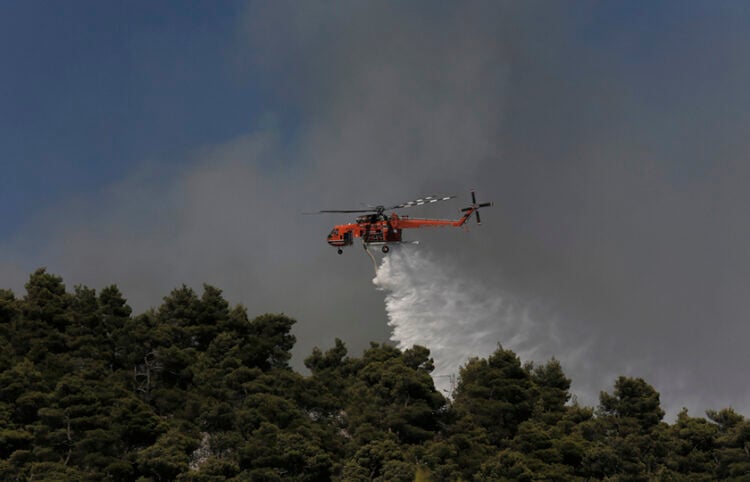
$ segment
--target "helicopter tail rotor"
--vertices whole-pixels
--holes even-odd
[[[476,201],[475,189],[471,191],[472,204],[470,207],[464,208],[460,211],[467,212],[472,211],[467,215],[475,214],[476,220],[478,225],[482,225],[481,220],[479,213],[479,209],[483,207],[488,207],[494,204],[491,202],[482,203],[478,204]]]

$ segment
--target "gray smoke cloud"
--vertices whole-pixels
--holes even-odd
[[[51,207],[2,244],[1,279],[19,293],[29,272],[43,264],[72,284],[82,283],[97,288],[116,282],[138,311],[159,303],[161,297],[183,282],[199,290],[203,281],[223,288],[229,301],[246,303],[251,313],[281,310],[298,319],[296,365],[314,346],[329,347],[338,335],[356,355],[370,340],[385,341],[414,320],[393,318],[402,292],[386,283],[382,292],[373,288],[371,261],[356,246],[339,257],[323,240],[333,224],[351,221],[348,216],[300,216],[303,211],[396,203],[429,194],[459,194],[461,202],[427,207],[417,215],[453,217],[468,199],[468,188],[476,188],[481,201],[495,201],[495,206],[484,211],[482,228],[407,233],[422,242],[416,259],[396,254],[384,265],[393,272],[415,262],[434,277],[432,289],[466,293],[469,307],[501,294],[505,304],[492,305],[460,334],[448,331],[450,307],[443,307],[429,338],[437,355],[450,343],[456,359],[484,354],[498,342],[540,362],[554,356],[561,360],[581,400],[592,405],[619,375],[641,376],[657,388],[670,415],[687,405],[693,413],[729,406],[750,413],[750,393],[743,368],[750,362],[747,325],[750,224],[746,218],[750,164],[746,163],[748,112],[747,16],[729,6],[708,9],[690,4],[671,11],[622,11],[593,3],[566,5],[547,2],[462,2],[458,4],[362,2],[296,3],[250,3],[236,25],[236,47],[227,70],[240,82],[260,79],[270,96],[285,101],[277,112],[269,112],[265,127],[213,146],[196,147],[179,163],[143,160],[129,176],[97,192]],[[415,303],[425,302],[419,285],[411,282]],[[512,305],[530,324],[503,310]],[[539,332],[554,325],[554,342]],[[417,337],[399,331],[403,343]]]

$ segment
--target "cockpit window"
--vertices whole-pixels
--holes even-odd
[[[339,233],[337,229],[334,229],[330,232],[329,237],[339,236],[338,235]]]

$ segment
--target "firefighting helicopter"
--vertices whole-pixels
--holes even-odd
[[[327,237],[328,244],[337,248],[338,255],[343,253],[343,247],[352,245],[356,238],[361,239],[366,250],[373,245],[380,246],[383,253],[390,252],[389,245],[405,243],[402,238],[403,230],[408,229],[432,227],[462,227],[474,213],[477,223],[481,224],[479,213],[479,208],[493,206],[492,202],[477,204],[475,191],[471,190],[472,205],[460,210],[464,213],[460,219],[430,219],[412,218],[394,213],[387,214],[384,212],[405,208],[415,207],[452,199],[457,196],[446,196],[442,197],[428,196],[419,199],[388,207],[382,205],[354,210],[322,210],[315,213],[305,213],[309,214],[330,213],[367,213],[359,215],[354,223],[335,225]]]

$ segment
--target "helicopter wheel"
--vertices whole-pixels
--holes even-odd
[[[388,253],[390,249],[387,245],[383,245],[381,249],[383,253]]]
[[[343,251],[340,247],[337,251],[340,256],[343,252]]]

